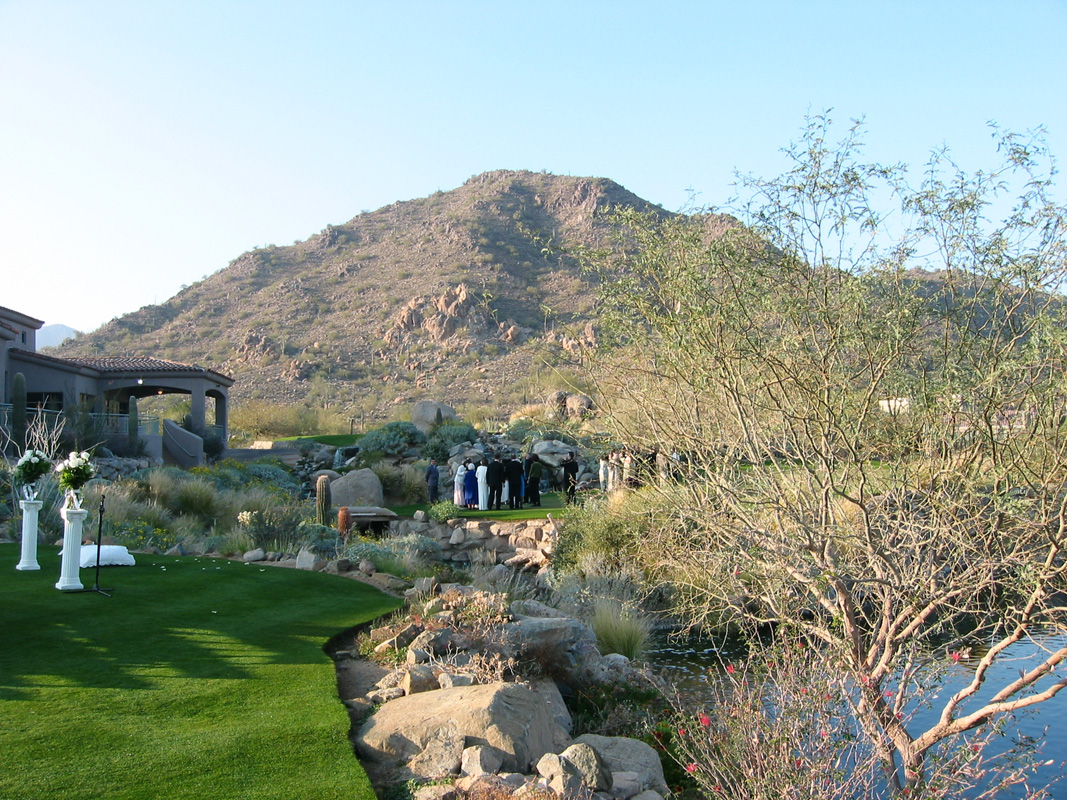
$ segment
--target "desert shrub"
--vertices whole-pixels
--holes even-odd
[[[209,462],[213,462],[219,459],[219,458],[225,450],[225,444],[222,438],[217,435],[209,435],[203,439],[203,451],[205,456]]]
[[[142,519],[133,519],[107,523],[105,527],[109,535],[117,544],[125,546],[132,550],[143,550],[154,548],[165,551],[177,544],[179,540],[177,533],[170,529],[157,527]]]
[[[179,485],[190,478],[188,473],[176,467],[163,467],[139,471],[135,476],[142,496],[140,499],[153,499],[165,507],[170,508],[173,504]]]
[[[625,605],[605,599],[600,599],[595,602],[591,626],[596,636],[599,650],[604,654],[616,653],[621,654],[632,660],[638,659],[646,651],[653,629],[653,621],[647,616]]]
[[[427,498],[427,490],[424,478],[423,471],[412,465],[393,466],[380,461],[370,466],[381,482],[384,496],[394,502],[403,505],[425,502]]]
[[[411,423],[398,421],[386,424],[367,433],[359,439],[358,443],[362,451],[373,452],[396,456],[415,455],[418,448],[426,443],[426,436]]]
[[[461,571],[462,581],[484,591],[489,591],[504,595],[509,602],[527,599],[537,599],[541,592],[536,582],[530,574],[511,568],[503,578],[497,570],[496,553],[489,551],[475,551],[471,560]]]
[[[239,533],[245,534],[253,546],[272,551],[289,553],[297,551],[301,537],[299,527],[306,513],[304,507],[296,506],[275,505],[256,511],[243,511],[238,514]]]
[[[478,434],[474,426],[468,423],[448,422],[433,428],[427,437],[426,444],[422,449],[423,455],[427,458],[433,458],[443,463],[447,460],[450,449],[457,444],[477,441]]]
[[[558,570],[567,571],[578,569],[578,563],[584,556],[592,554],[616,568],[632,563],[639,549],[643,527],[648,524],[649,516],[644,504],[652,498],[636,498],[631,494],[620,493],[607,497],[593,499],[581,505],[566,507],[557,517],[559,536],[553,562]]]
[[[224,504],[217,490],[208,482],[197,479],[190,479],[179,482],[175,487],[171,499],[171,509],[180,516],[195,518],[202,522],[206,527],[213,523],[219,516]]]
[[[294,476],[279,463],[264,461],[247,464],[231,459],[226,459],[213,465],[191,468],[190,473],[210,481],[219,489],[238,490],[253,486],[267,488],[275,495],[287,498],[296,497],[299,492],[299,483]]]
[[[341,541],[335,528],[308,521],[304,521],[298,526],[297,533],[299,537],[299,548],[311,551],[317,555],[329,558],[336,558],[341,546]]]
[[[574,570],[567,572],[553,570],[546,582],[549,590],[549,603],[569,616],[588,620],[592,618],[598,601],[606,600],[619,605],[658,608],[662,607],[669,598],[669,593],[647,585],[643,575],[631,568],[620,569],[596,556],[591,555],[581,558]]]
[[[443,522],[463,516],[463,510],[451,500],[445,500],[432,505],[428,510],[428,516],[433,520],[437,522]]]
[[[431,564],[441,556],[440,546],[432,538],[415,534],[408,534],[404,536],[380,540],[373,540],[361,537],[350,542],[344,553],[345,557],[355,561],[365,558],[373,562],[380,571],[395,575],[409,577],[425,574],[432,574],[433,570]]]
[[[388,547],[394,551],[408,553],[413,557],[425,563],[436,560],[440,560],[442,553],[441,547],[434,538],[414,533],[410,533],[385,540]]]

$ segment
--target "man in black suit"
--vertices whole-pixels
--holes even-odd
[[[497,454],[487,468],[486,479],[489,490],[488,508],[493,509],[500,510],[502,490],[506,474],[505,466],[502,462],[499,454]]]
[[[570,504],[574,503],[575,499],[579,466],[576,460],[574,452],[571,452],[566,460],[563,461],[562,468],[564,475],[566,502]]]
[[[513,509],[523,509],[523,467],[517,456],[513,455],[506,465],[506,471],[509,495],[509,507]]]

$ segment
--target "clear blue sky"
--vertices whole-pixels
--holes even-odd
[[[806,113],[832,108],[835,120],[866,117],[870,158],[922,164],[930,149],[946,143],[965,167],[992,163],[989,120],[1019,131],[1045,125],[1055,153],[1067,159],[1067,1],[1057,0],[696,2],[568,0],[280,2],[265,0],[0,0],[0,305],[84,331],[150,303],[159,303],[255,246],[290,244],[369,209],[455,187],[476,173],[501,168],[608,177],[650,201],[679,210],[694,189],[701,204],[720,205],[730,196],[734,169],[772,177],[783,167],[779,149],[796,138]]]

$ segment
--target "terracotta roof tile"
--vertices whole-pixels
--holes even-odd
[[[200,373],[213,375],[232,382],[232,378],[204,367],[148,357],[81,357],[61,358],[40,353],[19,350],[23,357],[29,356],[36,359],[85,367],[102,373],[117,372],[172,373]]]

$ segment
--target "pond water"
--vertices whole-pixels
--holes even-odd
[[[724,665],[745,658],[745,649],[738,639],[728,638],[717,640],[691,638],[682,640],[661,639],[648,651],[646,658],[687,701],[692,700],[695,705],[710,702],[713,682],[722,681]],[[1041,771],[1048,781],[1056,774],[1067,773],[1067,688],[1053,698],[1019,715],[1013,732],[1035,738],[1045,736],[1041,760],[1055,762]],[[990,671],[985,686],[978,699],[988,698],[1023,670],[1033,666],[1045,649],[1057,649],[1067,643],[1067,635],[1045,635],[1031,642],[1021,642],[1008,649]],[[971,659],[963,659],[944,676],[932,708],[915,709],[911,731],[926,730],[938,717],[938,700],[943,701],[970,682],[979,656],[976,652]],[[1067,781],[1053,788],[1053,797],[1067,797]],[[1061,665],[1060,670],[1067,672],[1067,665]]]

